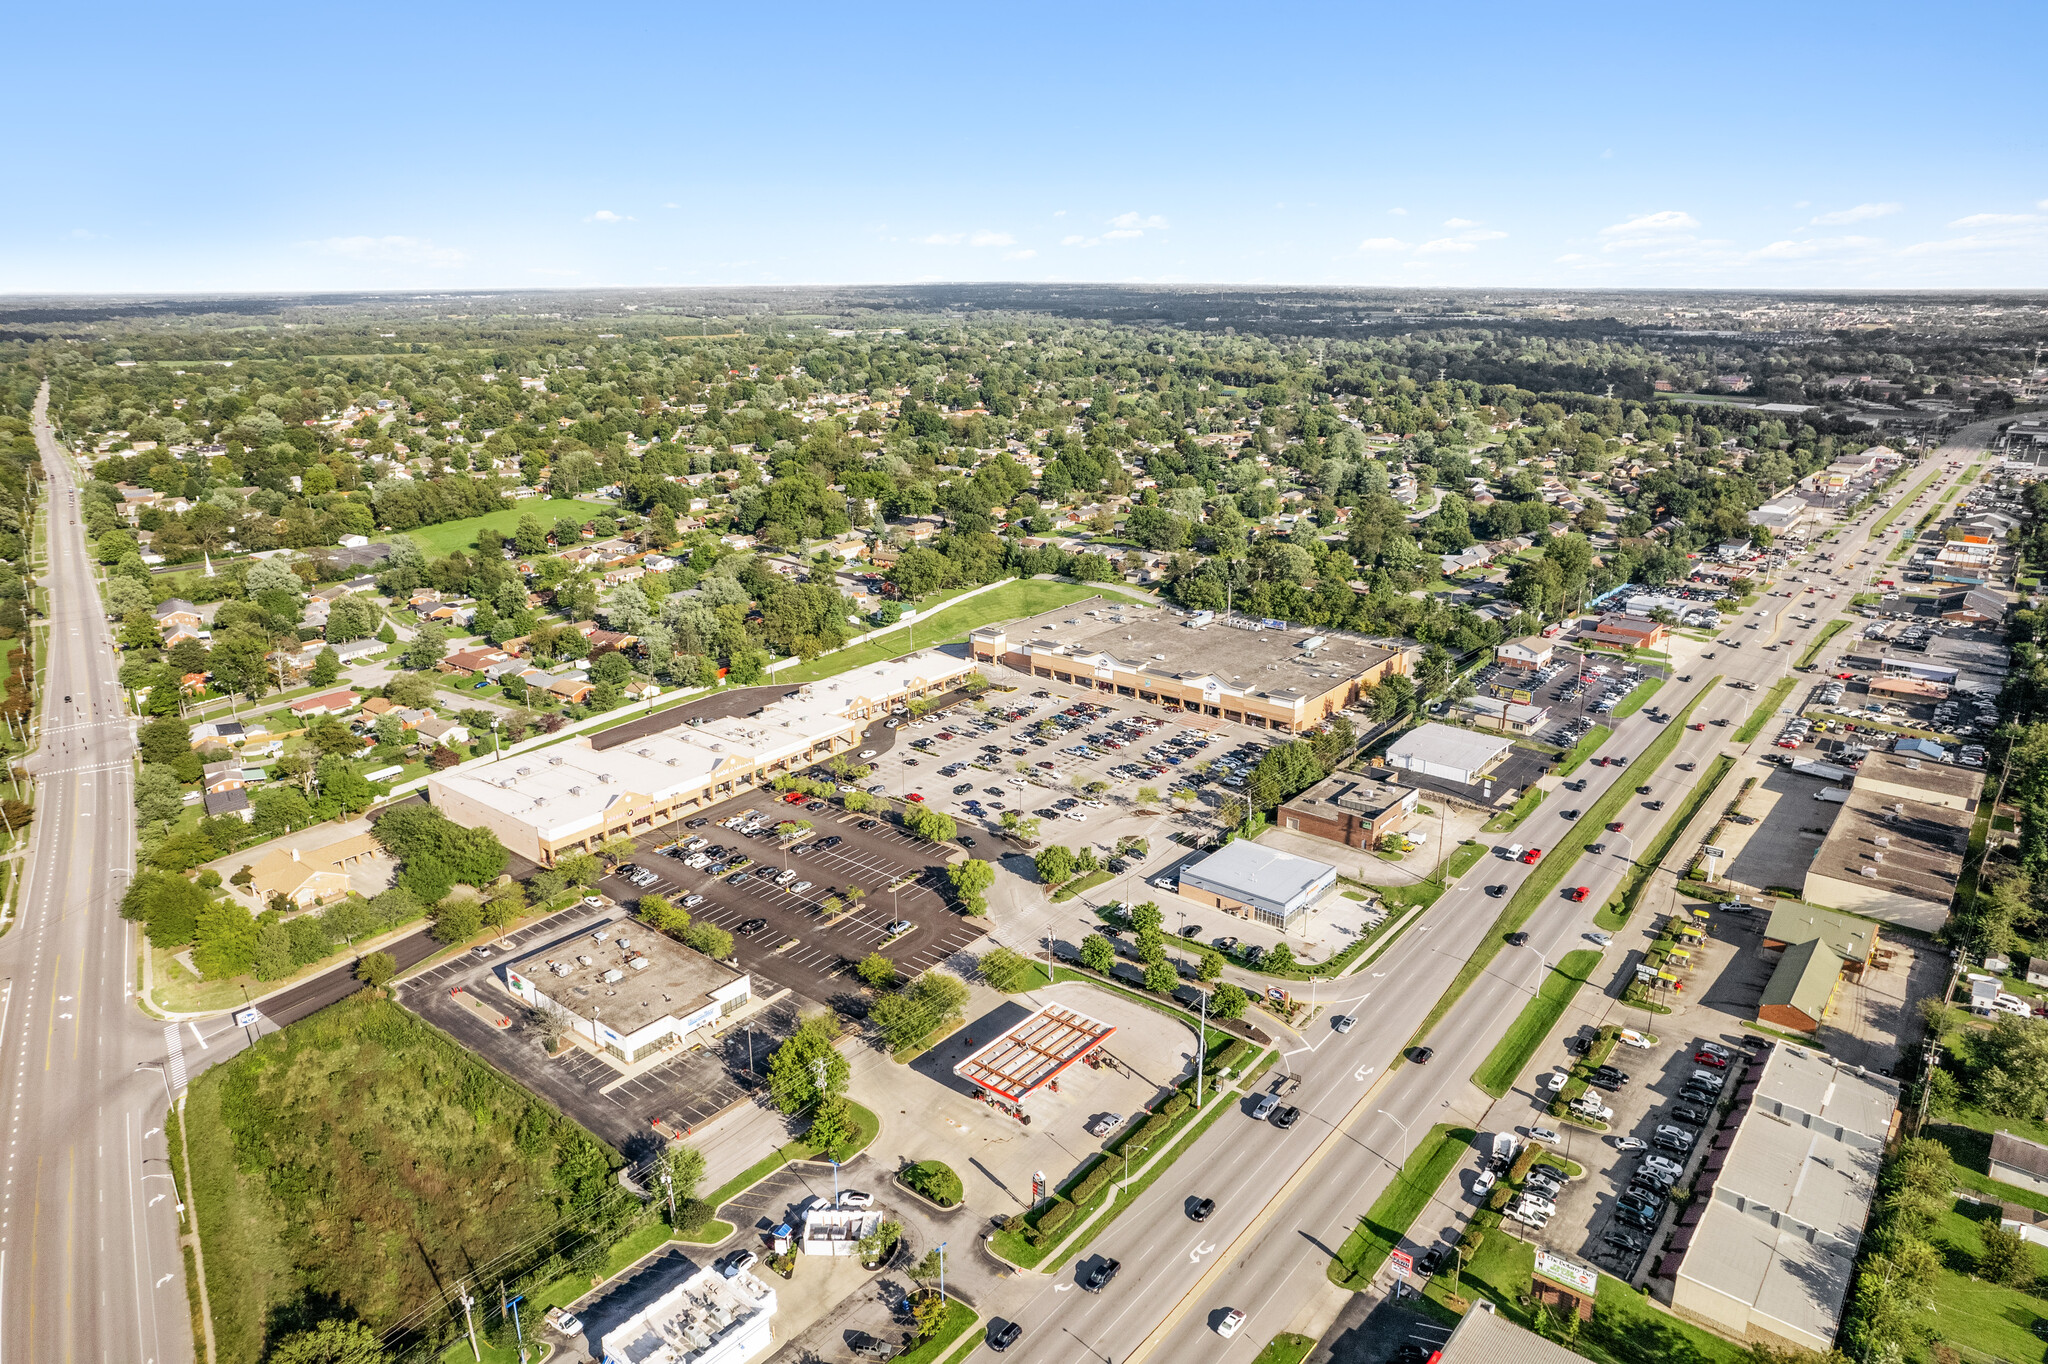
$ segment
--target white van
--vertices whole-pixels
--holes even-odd
[[[2024,998],[2001,992],[1995,997],[1992,1008],[2021,1016],[2030,1016],[2031,1011]]]
[[[1623,1029],[1619,1035],[1619,1040],[1625,1045],[1638,1049],[1649,1049],[1654,1045],[1649,1039],[1635,1030]]]

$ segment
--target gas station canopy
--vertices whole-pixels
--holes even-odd
[[[953,1067],[956,1075],[990,1094],[1017,1103],[1107,1040],[1116,1029],[1065,1006],[1045,1005]]]

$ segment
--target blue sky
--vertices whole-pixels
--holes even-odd
[[[0,217],[0,292],[375,289],[1016,280],[1580,287],[2048,288],[2048,147],[2025,63],[2048,29],[2042,4],[1661,6],[1488,4],[1376,6],[403,6],[178,8],[115,2],[102,7],[38,6],[14,14],[11,47],[48,58],[11,67],[11,209]]]

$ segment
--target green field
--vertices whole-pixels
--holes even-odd
[[[613,504],[566,499],[529,499],[502,510],[475,517],[418,528],[405,532],[430,558],[444,556],[454,551],[475,549],[477,531],[485,526],[510,536],[524,516],[535,516],[545,529],[550,529],[558,519],[571,516],[583,521],[600,514],[616,518],[621,510]]]
[[[971,631],[983,625],[1028,616],[1104,594],[1103,589],[1094,586],[1033,579],[1008,583],[954,606],[944,607],[928,618],[856,646],[825,655],[794,668],[773,673],[771,681],[776,684],[814,682],[864,665],[883,661],[911,652],[913,638],[918,649],[959,642]]]
[[[1597,949],[1581,949],[1569,953],[1547,970],[1541,987],[1472,1078],[1490,1096],[1497,1099],[1504,1096],[1568,1006],[1581,985],[1589,979],[1603,957]]]
[[[596,1256],[626,1233],[639,1205],[611,1176],[618,1158],[608,1147],[376,992],[365,991],[261,1040],[191,1082],[185,1116],[192,1184],[219,1360],[224,1364],[256,1364],[279,1337],[331,1316],[358,1317],[380,1333],[404,1323],[421,1305],[439,1302],[451,1276],[518,1282],[556,1257]],[[430,1330],[448,1324],[429,1313]]]
[[[1423,1136],[1393,1181],[1382,1192],[1339,1249],[1326,1270],[1331,1281],[1341,1287],[1357,1289],[1367,1286],[1451,1171],[1471,1155],[1477,1135],[1472,1129],[1439,1123]]]

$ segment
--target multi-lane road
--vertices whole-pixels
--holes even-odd
[[[1249,1362],[1278,1331],[1322,1332],[1349,1296],[1326,1283],[1325,1265],[1417,1140],[1467,1095],[1470,1077],[1530,998],[1547,963],[1580,946],[1632,848],[1612,838],[1604,855],[1586,858],[1562,883],[1593,888],[1584,905],[1550,894],[1527,922],[1528,945],[1502,951],[1429,1036],[1435,1055],[1427,1064],[1400,1063],[1399,1051],[1485,937],[1504,902],[1485,896],[1484,885],[1505,883],[1511,895],[1533,869],[1505,860],[1486,860],[1453,887],[1372,968],[1325,988],[1325,1013],[1348,1012],[1360,1021],[1347,1035],[1315,1027],[1285,1062],[1300,1078],[1301,1121],[1289,1132],[1228,1113],[1088,1249],[1123,1262],[1118,1278],[1099,1296],[1077,1290],[1075,1273],[1023,1277],[984,1310],[1022,1322],[1026,1335],[1008,1352],[1023,1364],[1064,1364],[1091,1357],[1122,1364],[1146,1359]],[[1692,720],[1729,719],[1729,726],[1684,732],[1663,768],[1583,766],[1587,790],[1547,800],[1513,835],[1515,842],[1555,848],[1569,831],[1562,808],[1590,809],[1612,783],[1653,788],[1625,806],[1632,831],[1642,836],[1672,813],[1695,779],[1675,764],[1703,764],[1731,747],[1734,728],[1818,634],[1783,619],[1798,600],[1768,597],[1727,632],[1752,642],[1678,669],[1693,681],[1667,683],[1657,698],[1663,709],[1680,714],[1717,675],[1722,679],[1699,703]],[[1621,720],[1600,753],[1636,757],[1663,727],[1641,714]],[[1864,563],[1868,523],[1841,528],[1827,547],[1838,562]],[[1972,427],[1937,458],[1973,460],[1984,450],[1985,431]],[[1234,1306],[1249,1318],[1230,1341],[1213,1333],[1223,1311]],[[1213,1197],[1216,1211],[1204,1224],[1187,1219],[1187,1201]],[[1854,586],[1841,586],[1828,614],[1848,610]],[[1764,644],[1796,636],[1800,647],[1765,652]],[[1638,802],[1665,800],[1665,813],[1651,816]],[[1738,679],[1756,684],[1753,692],[1727,686]]]
[[[46,423],[47,389],[36,405],[34,426],[45,473],[46,561],[37,578],[47,593],[47,659],[40,686],[41,745],[28,762],[37,786],[35,829],[16,921],[0,941],[0,1108],[6,1123],[5,1167],[0,1176],[0,1364],[168,1363],[192,1358],[192,1339],[178,1239],[180,1225],[163,1132],[167,1084],[178,1085],[164,1026],[141,1013],[131,991],[134,938],[116,908],[133,864],[133,728],[123,715],[117,659],[76,512],[77,478]]]

